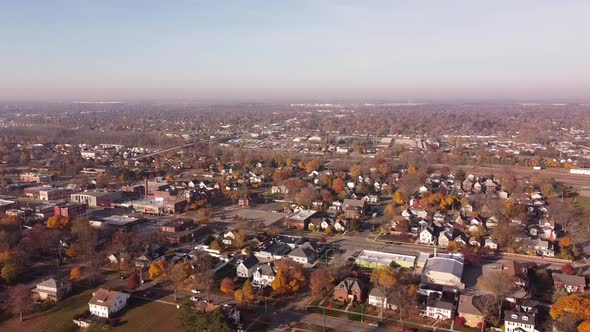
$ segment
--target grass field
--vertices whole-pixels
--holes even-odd
[[[32,314],[26,317],[24,322],[19,322],[18,317],[14,317],[1,323],[0,324],[0,331],[29,332],[29,331],[44,332],[58,332],[77,331],[77,327],[72,323],[73,316],[82,313],[88,309],[88,301],[92,295],[92,291],[88,290],[64,300],[58,303],[50,309],[44,312]],[[120,326],[108,328],[109,331],[119,331],[123,332],[128,331],[177,331],[177,311],[176,307],[172,305],[132,298],[122,316],[118,317],[120,322]],[[101,326],[92,326],[85,331],[93,332],[106,330]]]

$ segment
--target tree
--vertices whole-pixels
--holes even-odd
[[[333,182],[332,185],[332,187],[335,193],[338,194],[342,193],[343,192],[345,188],[345,184],[343,179],[339,177],[336,177]]]
[[[23,311],[32,303],[32,299],[31,294],[29,290],[26,286],[22,284],[18,284],[18,285],[11,287],[9,291],[9,303],[14,313],[18,313],[20,318],[21,323],[23,320]]]
[[[220,288],[221,291],[226,294],[230,294],[234,292],[235,285],[233,279],[228,277],[226,277],[221,281]]]
[[[177,290],[178,284],[184,281],[189,277],[192,272],[192,268],[191,268],[189,263],[184,262],[182,263],[178,263],[173,265],[168,274],[167,274],[172,284],[174,293],[174,299],[177,300]]]
[[[249,279],[244,282],[244,283],[241,289],[235,291],[234,294],[235,298],[239,305],[247,307],[249,303],[251,303],[254,299],[255,298],[254,289],[250,280]]]
[[[131,291],[138,287],[138,278],[137,273],[134,272],[129,276],[127,284],[129,290]]]
[[[11,283],[15,281],[18,275],[17,267],[16,266],[15,262],[11,260],[5,263],[4,264],[1,270],[1,275],[3,280],[4,279],[7,283]]]
[[[578,332],[590,332],[590,321],[583,321],[583,322],[579,324],[577,328]]]
[[[302,265],[293,261],[285,259],[281,259],[276,264],[276,275],[272,285],[274,291],[281,295],[285,294],[296,293],[305,285],[306,281],[304,270]]]
[[[492,271],[480,276],[477,280],[477,284],[479,288],[485,292],[491,293],[495,298],[500,307],[503,300],[507,295],[509,295],[515,291],[516,289],[512,280],[506,277],[506,274],[501,271]]]
[[[193,287],[201,290],[207,292],[207,299],[209,299],[211,289],[215,283],[214,280],[214,274],[212,257],[205,252],[200,251],[192,258],[193,274]]]
[[[220,239],[216,239],[211,242],[210,247],[211,250],[222,251],[223,249],[223,245],[221,241],[218,240]]]
[[[395,211],[395,207],[391,204],[388,204],[385,209],[384,211],[386,215],[393,215]]]
[[[360,165],[352,165],[350,168],[350,174],[352,178],[356,181],[356,180],[361,174],[362,169]]]
[[[320,161],[318,159],[314,159],[307,163],[306,162],[305,169],[307,173],[310,173],[319,169],[321,165]]]
[[[332,290],[334,286],[333,284],[335,280],[334,276],[332,271],[325,267],[314,270],[310,275],[310,287],[312,295],[316,295],[324,292],[328,292]]]
[[[566,274],[571,275],[575,274],[575,268],[570,264],[565,264],[561,269],[562,273]]]
[[[69,276],[70,281],[76,281],[80,280],[81,274],[80,267],[75,267],[71,269],[70,274],[70,278]]]
[[[57,229],[61,230],[65,229],[69,226],[69,222],[70,222],[69,218],[62,216],[53,216],[48,219],[47,223],[47,227],[53,229]]]
[[[166,265],[167,265],[165,260],[158,260],[158,261],[151,264],[148,271],[148,275],[150,279],[155,279],[166,274]]]
[[[590,320],[590,298],[583,296],[579,294],[571,294],[560,299],[555,303],[554,303],[549,312],[552,319],[555,320],[559,320],[563,317],[565,313],[570,313],[574,315],[579,319],[584,320]]]
[[[230,332],[231,329],[225,317],[219,308],[209,313],[198,311],[193,309],[192,304],[188,299],[181,306],[178,319],[180,323],[181,330],[185,332],[200,332],[205,331],[226,332]]]
[[[377,287],[381,287],[386,289],[392,287],[396,285],[398,281],[398,276],[396,270],[391,267],[382,267],[374,269],[371,275],[371,280],[373,284]]]
[[[405,196],[404,192],[400,189],[399,189],[394,193],[393,197],[393,201],[398,205],[402,205],[405,204]]]

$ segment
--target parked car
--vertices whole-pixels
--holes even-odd
[[[195,289],[191,289],[191,293],[196,294],[200,294],[201,293],[200,290]]]
[[[190,299],[192,301],[198,302],[202,300],[198,297],[196,296],[191,296]]]

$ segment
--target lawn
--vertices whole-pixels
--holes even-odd
[[[585,208],[589,208],[590,206],[590,197],[582,196],[578,196],[574,198],[575,202],[575,205],[578,206]]]
[[[54,332],[75,331],[75,327],[72,322],[73,316],[82,313],[88,308],[87,303],[92,295],[92,290],[87,290],[83,292],[72,296],[58,303],[46,311],[25,316],[25,321],[20,323],[17,316],[0,324],[0,330],[13,331],[17,332],[22,331]]]
[[[132,298],[128,308],[122,316],[118,317],[121,322],[119,326],[108,329],[110,331],[128,332],[147,331],[177,331],[177,315],[178,309],[172,305],[150,301]],[[104,331],[103,327],[97,326],[92,326],[85,331],[91,332]]]
[[[88,290],[73,296],[60,302],[45,312],[32,314],[25,317],[25,321],[20,323],[17,316],[0,324],[0,331],[29,332],[27,331],[46,332],[58,332],[77,331],[77,328],[72,322],[74,315],[82,313],[88,308],[87,302],[91,297],[92,290]],[[177,311],[176,307],[172,305],[132,298],[127,309],[124,312],[122,316],[118,317],[121,322],[119,326],[108,329],[114,331],[176,331],[177,325]],[[92,332],[105,330],[100,326],[92,326],[86,330]]]

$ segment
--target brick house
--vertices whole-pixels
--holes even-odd
[[[345,302],[362,301],[365,296],[364,287],[361,282],[361,281],[356,278],[349,277],[340,282],[334,289],[333,298],[338,301]]]

